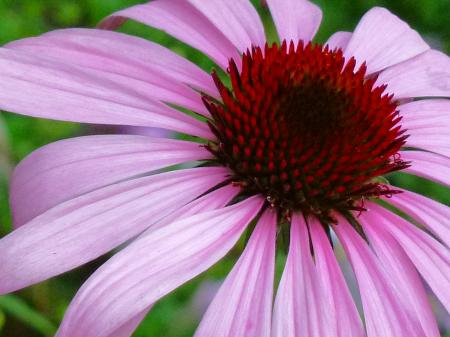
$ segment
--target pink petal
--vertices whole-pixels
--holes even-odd
[[[60,203],[96,189],[137,175],[151,172],[158,169],[184,162],[210,158],[207,150],[198,143],[129,135],[108,135],[106,136],[91,136],[68,139],[45,146],[35,151],[21,162],[14,171],[10,186],[10,199],[13,215],[14,225],[18,227],[38,215]]]
[[[342,220],[334,228],[341,242],[352,265],[358,284],[363,305],[367,332],[368,337],[378,337],[382,336],[397,337],[416,337],[423,336],[416,328],[415,324],[409,320],[405,309],[400,301],[391,284],[389,276],[380,264],[380,262],[372,252],[369,247],[350,225],[346,221]]]
[[[430,48],[415,30],[411,29],[409,25],[387,10],[383,8],[375,7],[365,14],[356,28],[350,41],[345,51],[346,58],[355,57],[358,66],[366,61],[369,73],[374,73],[393,65],[409,59],[424,52]]]
[[[140,323],[145,317],[150,309],[150,308],[147,310],[145,310],[140,313],[135,317],[113,332],[110,334],[106,336],[108,337],[131,337],[133,333],[136,329]]]
[[[443,126],[438,128],[426,130],[425,132],[421,132],[413,131],[409,132],[410,136],[406,142],[406,146],[421,148],[427,150],[440,154],[444,156],[450,157],[450,136],[445,135],[443,138],[442,132],[445,127]]]
[[[172,223],[177,220],[189,217],[193,215],[223,208],[238,194],[240,189],[231,185],[227,185],[223,187],[205,195],[189,203],[167,216],[163,219],[152,226],[139,236],[138,240],[142,238],[143,239],[151,234],[156,230]],[[150,310],[152,306],[152,304],[142,312],[131,319],[121,327],[107,337],[114,337],[131,336],[134,331]],[[103,268],[107,268],[111,262],[107,262]],[[91,287],[96,285],[96,283],[91,282]]]
[[[447,125],[442,125],[435,127],[431,127],[419,129],[409,129],[408,132],[409,137],[406,142],[406,146],[411,147],[415,147],[420,148],[450,157],[450,135],[447,131],[447,135],[446,132],[448,128]]]
[[[295,43],[299,40],[302,40],[307,43],[313,39],[320,26],[322,18],[322,12],[320,8],[309,1],[297,0],[267,0],[278,34],[281,40],[294,41]]]
[[[71,55],[69,50],[60,42],[53,42],[49,37],[39,37],[16,41],[6,49],[20,52],[24,55],[39,55],[39,58],[47,62],[55,62],[74,67],[73,71],[76,71],[77,67],[82,71],[97,77],[101,77],[119,84],[125,84],[136,92],[128,91],[144,100],[152,100],[165,102],[181,106],[204,115],[208,115],[208,112],[203,103],[200,95],[191,88],[158,70],[133,64],[133,60],[120,58],[115,54],[110,53],[102,57],[98,50],[93,52],[88,49],[84,44],[76,46],[76,55]],[[109,48],[120,48],[120,45],[117,46]],[[141,77],[135,74],[141,72]]]
[[[252,4],[247,0],[235,0],[231,1],[225,0],[212,0],[208,1],[200,0],[188,0],[191,4],[201,12],[242,52],[244,52],[254,46],[264,46],[266,41],[265,36],[264,29],[259,16]]]
[[[349,32],[341,31],[333,34],[328,40],[328,41],[324,44],[329,46],[330,50],[338,49],[342,49],[344,50],[347,46],[353,34]]]
[[[418,129],[408,129],[409,138],[408,138],[405,146],[411,147],[420,148],[450,157],[450,136],[447,125],[439,125],[441,126],[436,126]]]
[[[177,287],[201,273],[218,261],[233,247],[248,224],[256,215],[264,201],[256,196],[236,205],[213,211],[206,212],[182,219],[159,229],[134,242],[98,270],[83,286],[75,297],[66,314],[57,336],[84,337],[105,337]]]
[[[227,185],[223,187],[207,194],[189,203],[165,217],[143,233],[142,236],[150,235],[148,234],[158,228],[166,226],[179,219],[184,218],[211,210],[213,210],[225,207],[231,200],[239,194],[241,188],[231,185]]]
[[[359,315],[335,256],[330,243],[321,224],[317,221],[312,219],[308,219],[311,236],[314,250],[315,264],[317,268],[317,273],[322,302],[321,306],[322,310],[322,324],[326,331],[325,336],[330,337],[363,337],[365,335]]]
[[[280,282],[275,302],[272,337],[295,337],[299,336],[320,337],[327,335],[322,330],[326,329],[321,320],[323,314],[320,306],[321,302],[319,289],[317,275],[311,255],[307,230],[307,226],[301,215],[295,214],[292,221],[291,226],[290,246],[285,268]]]
[[[394,287],[403,306],[408,312],[410,321],[416,321],[420,324],[422,333],[428,337],[440,337],[439,330],[428,300],[427,295],[421,280],[414,266],[401,248],[382,226],[378,225],[379,221],[378,217],[370,211],[364,213],[358,218],[370,240],[371,246],[374,250],[390,279],[391,283]]]
[[[191,4],[185,0],[173,0],[167,1],[161,0],[157,0],[141,5],[137,5],[115,13],[100,24],[100,27],[106,29],[115,29],[122,25],[128,19],[132,19],[137,21],[164,31],[182,41],[190,45],[208,55],[225,69],[228,65],[228,59],[231,58],[239,59],[239,55],[231,42],[200,12]]]
[[[186,114],[173,109],[151,98],[148,93],[159,96],[161,100],[165,96],[169,102],[174,97],[173,93],[162,88],[158,89],[154,86],[143,81],[117,74],[81,67],[43,58],[21,51],[2,48],[0,52],[0,108],[9,111],[39,117],[79,122],[103,124],[117,124],[158,127],[169,129],[203,137],[211,137],[211,133],[206,124],[191,117]]]
[[[402,99],[416,97],[450,97],[450,58],[446,55],[435,50],[430,50],[404,62],[394,66],[382,72],[379,76],[376,85],[388,84],[387,92],[392,93],[398,99]]]
[[[410,216],[415,220],[429,229],[443,241],[450,248],[450,208],[438,202],[418,194],[396,187],[394,188],[403,192],[399,194],[395,194],[390,198],[386,199],[387,202],[393,205]]]
[[[276,213],[268,209],[259,221],[243,253],[233,269],[227,277],[207,311],[194,337],[270,337],[271,327],[272,295],[273,291],[276,226]]]
[[[404,128],[408,130],[409,137],[406,146],[421,148],[434,152],[450,156],[450,133],[448,130],[448,126],[450,119],[450,100],[435,99],[433,100],[424,100],[416,101],[406,104],[401,105],[399,109],[400,113],[403,118],[401,123]]]
[[[217,90],[210,75],[193,63],[164,47],[144,39],[120,33],[94,29],[65,29],[50,32],[36,38],[29,38],[15,41],[6,45],[6,48],[22,50],[42,56],[47,56],[68,63],[119,74],[146,81],[150,81],[159,75],[163,78],[169,77],[176,83],[180,82],[217,96]],[[167,83],[168,87],[174,83]]]
[[[400,151],[401,157],[402,159],[411,163],[411,166],[402,171],[409,173],[429,179],[445,185],[450,187],[450,158],[427,152],[417,151]]]
[[[196,168],[187,170],[181,170],[122,182],[84,195],[61,204],[44,213],[0,240],[0,294],[8,293],[41,281],[69,270],[98,257],[140,233],[157,221],[174,211],[178,207],[182,206],[224,180],[227,171],[220,168]]]
[[[408,129],[419,129],[436,126],[450,122],[450,101],[445,99],[427,99],[425,100],[414,101],[406,104],[399,105],[400,114],[403,118],[401,124]]]
[[[391,212],[375,204],[371,204],[370,208],[377,220],[377,226],[385,226],[386,230],[392,235],[404,250],[433,291],[449,312],[450,310],[450,251],[423,231]]]

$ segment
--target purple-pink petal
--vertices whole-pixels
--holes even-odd
[[[139,236],[137,240],[145,239],[148,236],[152,235],[153,232],[159,228],[163,227],[181,219],[201,213],[223,208],[239,193],[239,189],[236,187],[231,185],[227,185],[207,194],[189,203],[165,217],[160,221],[153,225]],[[110,337],[120,337],[131,336],[135,329],[145,317],[151,309],[153,305],[149,305],[147,308],[125,323],[119,328],[107,336]],[[110,267],[114,269],[114,262],[117,257],[115,258],[105,264],[102,270],[108,270]],[[119,257],[122,254],[128,254],[128,250],[126,250],[117,254]],[[91,287],[98,284],[91,280]],[[95,279],[101,279],[100,276]]]
[[[19,226],[60,203],[107,185],[172,165],[184,162],[211,158],[209,152],[198,143],[130,135],[105,135],[103,136],[91,136],[69,139],[50,144],[37,150],[24,159],[16,168],[12,176],[10,187],[10,198],[13,215],[14,226]]]
[[[189,0],[187,1],[205,15],[209,20],[216,27],[233,43],[240,52],[244,52],[252,46],[264,46],[266,40],[263,26],[259,16],[256,10],[248,0],[235,0],[231,1],[215,0],[203,1],[205,0]]]
[[[149,235],[149,232],[169,224],[181,218],[185,218],[200,213],[225,207],[231,200],[239,194],[240,188],[229,184],[223,187],[209,193],[183,206],[156,223],[149,229],[144,232],[141,236]]]
[[[386,201],[412,217],[416,221],[431,231],[448,247],[450,247],[450,208],[447,206],[424,196],[396,187],[394,188],[403,192],[401,193],[395,194],[390,198],[386,198]]]
[[[294,41],[295,43],[299,40],[303,40],[307,43],[313,39],[320,26],[322,18],[322,12],[320,8],[311,2],[302,0],[266,0],[275,24],[280,40]]]
[[[347,58],[355,57],[358,66],[365,62],[367,63],[368,73],[374,73],[391,66],[409,59],[424,52],[430,48],[415,30],[411,29],[409,25],[387,10],[383,8],[375,7],[367,12],[361,19],[352,36],[344,53]]]
[[[231,272],[227,277],[213,301],[209,307],[194,337],[270,337],[271,331],[272,302],[275,256],[276,214],[273,210],[267,210],[258,223],[242,255]]]
[[[209,56],[225,69],[228,65],[228,59],[232,57],[238,59],[240,58],[234,45],[226,38],[222,32],[218,29],[199,11],[190,3],[185,0],[172,0],[168,1],[160,0],[155,0],[146,4],[138,5],[116,12],[101,23],[100,27],[106,29],[115,29],[122,25],[128,19],[132,19],[164,31],[182,41],[196,48]]]
[[[402,218],[387,210],[378,205],[371,203],[370,208],[377,220],[374,224],[376,226],[384,226],[400,245],[411,260],[430,287],[449,312],[450,310],[450,274],[450,251],[440,243],[425,232]]]
[[[409,320],[418,322],[423,335],[429,337],[440,337],[439,330],[435,319],[423,284],[414,266],[403,250],[383,226],[377,226],[379,220],[376,214],[370,211],[362,214],[359,219],[370,241],[371,245],[389,277],[391,282],[399,296],[398,296],[409,316]]]
[[[131,337],[134,332],[140,323],[145,317],[150,309],[149,307],[148,309],[143,311],[127,322],[120,327],[116,330],[105,337]]]
[[[330,50],[339,49],[345,50],[353,34],[350,32],[340,31],[335,33],[331,36],[330,37],[325,44],[326,46],[327,44]]]
[[[391,67],[381,72],[375,85],[387,85],[386,91],[393,94],[396,99],[405,99],[417,97],[450,97],[450,59],[447,55],[435,50],[430,50],[413,58]]]
[[[418,151],[400,151],[400,154],[403,160],[409,162],[411,166],[403,170],[405,172],[420,176],[447,186],[450,187],[450,158],[445,156],[428,152]]]
[[[405,146],[420,148],[445,155],[450,157],[450,134],[448,126],[450,122],[450,101],[442,99],[427,99],[404,104],[399,107],[400,114],[403,118],[401,123],[403,127],[408,130],[409,137]]]
[[[168,49],[156,43],[137,37],[121,33],[95,29],[78,29],[55,30],[40,36],[15,41],[4,46],[6,48],[21,50],[43,56],[47,56],[61,61],[86,67],[120,74],[146,81],[154,80],[157,75],[172,78],[174,83],[184,83],[197,89],[217,96],[217,90],[209,74],[190,61]]]
[[[322,323],[322,311],[319,285],[313,260],[311,255],[307,227],[302,215],[295,214],[291,223],[291,230],[289,247],[289,251],[284,271],[282,275],[275,301],[272,334],[273,337],[295,337],[299,336],[318,337],[325,336],[326,327]]]
[[[363,337],[365,334],[359,314],[343,275],[340,269],[329,240],[325,233],[322,225],[316,220],[309,218],[308,220],[314,252],[315,264],[317,271],[317,278],[319,285],[321,303],[322,317],[321,323],[325,329],[324,336],[331,337]]]
[[[450,122],[450,101],[446,99],[426,99],[424,100],[419,100],[400,105],[398,109],[403,118],[401,123],[408,129],[419,129],[434,126],[438,126],[442,124],[446,124]]]
[[[258,197],[253,197],[238,204],[218,210],[203,213],[178,220],[171,224],[160,228],[145,237],[135,241],[121,253],[112,258],[110,262],[99,269],[78,292],[67,312],[57,336],[84,337],[100,337],[107,336],[171,291],[204,271],[224,256],[235,244],[251,220],[256,216],[262,205],[263,200]]]
[[[206,138],[211,137],[211,132],[206,124],[168,106],[150,97],[149,93],[155,94],[158,90],[161,100],[164,96],[170,101],[174,94],[162,88],[158,89],[153,85],[146,82],[122,75],[93,69],[86,69],[82,67],[41,57],[22,51],[3,48],[0,51],[0,108],[9,111],[36,117],[43,117],[53,119],[88,123],[130,125],[157,127],[173,130]]]
[[[0,294],[8,293],[44,280],[74,268],[98,257],[139,234],[159,220],[224,180],[227,173],[223,168],[196,168],[181,170],[127,181],[103,188],[58,205],[27,223],[0,240]]]
[[[400,301],[395,290],[390,282],[389,276],[367,244],[345,220],[341,219],[334,228],[343,246],[354,271],[358,284],[361,296],[366,324],[367,336],[372,337],[388,336],[393,337],[420,337],[425,336],[417,329],[417,324],[409,320],[406,310]]]
[[[18,51],[26,55],[38,55],[42,59],[48,62],[55,62],[79,67],[78,69],[91,73],[97,77],[103,77],[107,81],[125,84],[128,88],[122,91],[132,93],[129,89],[133,89],[137,98],[148,99],[170,103],[188,108],[204,115],[209,115],[202,102],[200,95],[186,85],[175,80],[164,72],[159,71],[152,67],[135,64],[134,59],[120,57],[120,53],[108,53],[103,50],[90,50],[88,41],[75,47],[75,53],[62,42],[48,37],[37,37],[21,40],[10,45],[6,49]],[[113,48],[120,48],[119,44]],[[77,68],[72,68],[75,73]]]

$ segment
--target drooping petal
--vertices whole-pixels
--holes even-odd
[[[380,264],[380,262],[372,252],[369,247],[357,233],[345,220],[341,219],[339,223],[333,227],[341,242],[352,265],[358,284],[361,296],[363,306],[367,332],[368,337],[390,336],[391,337],[408,337],[412,336],[419,337],[423,336],[413,323],[409,319],[404,307],[402,305],[390,282],[389,276]]]
[[[272,210],[267,210],[259,221],[242,255],[231,272],[227,277],[207,311],[194,337],[270,337],[271,331],[271,318],[275,255],[276,219],[276,213]]]
[[[177,220],[186,218],[196,214],[202,213],[223,208],[239,193],[239,188],[231,185],[227,185],[223,187],[205,195],[187,204],[183,207],[167,216],[157,223],[153,225],[138,237],[138,240],[143,239],[153,233],[157,229],[170,224]],[[126,337],[131,336],[134,331],[150,310],[153,305],[149,305],[145,310],[138,314],[108,336],[109,337]],[[110,264],[113,260],[106,263],[107,264],[103,267],[106,271]],[[94,287],[96,283],[91,281],[91,287]],[[101,277],[96,278],[101,281]]]
[[[394,94],[394,98],[401,99],[420,97],[450,97],[450,58],[446,55],[435,50],[430,50],[413,58],[389,68],[380,73],[376,85],[388,84],[387,92]]]
[[[365,336],[361,321],[356,307],[337,261],[330,243],[321,224],[317,221],[312,219],[308,219],[313,247],[319,285],[319,289],[321,293],[322,324],[325,329],[325,336],[330,337],[361,337]]]
[[[426,233],[402,218],[376,204],[371,204],[370,208],[377,219],[377,225],[384,226],[400,245],[411,260],[430,287],[449,312],[450,310],[450,274],[450,251]]]
[[[340,31],[335,33],[331,36],[330,37],[325,44],[329,46],[330,50],[338,49],[342,49],[344,50],[347,46],[352,36],[351,32]]]
[[[253,197],[233,206],[184,218],[156,230],[134,242],[97,271],[83,286],[75,297],[66,314],[57,336],[84,337],[102,337],[108,335],[174,289],[207,269],[225,255],[234,245],[250,221],[256,216],[264,201],[258,197]]]
[[[202,0],[188,0],[191,4],[206,16],[236,47],[240,52],[244,52],[254,46],[259,46],[263,47],[265,43],[265,36],[264,29],[259,16],[249,0],[235,0],[231,1],[215,0],[204,1]]]
[[[92,192],[58,205],[24,225],[0,240],[0,293],[4,294],[36,283],[69,270],[98,257],[124,242],[134,237],[159,220],[224,180],[226,175],[226,170],[219,168],[196,168],[170,172],[123,182]]]
[[[163,72],[147,67],[137,65],[128,59],[121,58],[118,53],[110,53],[102,56],[98,50],[92,52],[89,48],[88,43],[76,46],[76,56],[70,54],[70,49],[64,48],[61,42],[57,42],[57,49],[54,42],[49,38],[37,37],[17,41],[5,48],[8,51],[16,51],[29,56],[34,56],[38,55],[41,60],[50,63],[54,62],[69,66],[77,76],[77,68],[88,75],[101,78],[114,83],[126,85],[128,90],[124,91],[136,95],[136,99],[160,101],[169,103],[184,107],[204,115],[209,115],[201,99],[201,96],[190,87],[177,81]],[[120,48],[120,45],[117,46],[109,48]],[[15,71],[11,76],[18,75]],[[140,77],[135,74],[141,73]],[[98,47],[102,47],[99,43]]]
[[[421,148],[448,156],[450,156],[450,133],[448,129],[448,125],[450,121],[450,101],[441,99],[434,99],[430,100],[420,100],[399,106],[400,114],[403,118],[401,123],[403,128],[407,129],[409,137],[407,140],[406,146]]]
[[[403,192],[399,194],[395,194],[390,198],[386,199],[387,202],[393,205],[410,216],[415,220],[429,229],[444,243],[450,248],[450,208],[438,202],[418,194],[396,187],[394,188]]]
[[[146,81],[150,80],[158,75],[167,76],[180,83],[184,83],[197,89],[218,96],[217,91],[210,75],[188,60],[160,45],[144,39],[121,33],[95,29],[64,29],[50,32],[38,37],[29,38],[15,41],[4,46],[6,48],[22,50],[42,56],[46,56],[72,64],[120,74]]]
[[[151,85],[143,81],[113,73],[71,65],[17,50],[2,48],[0,52],[0,108],[9,111],[39,117],[87,123],[147,126],[164,128],[202,137],[211,137],[211,133],[205,123],[176,110],[152,98],[148,94],[158,92],[159,98],[166,97],[169,102],[174,96],[172,92]]]
[[[157,0],[146,4],[138,5],[116,12],[101,23],[100,27],[106,29],[115,29],[122,25],[128,19],[132,19],[164,31],[182,41],[196,48],[209,56],[225,69],[228,64],[228,59],[232,57],[238,59],[240,58],[233,44],[200,12],[191,4],[185,0],[173,0],[169,1]]]
[[[225,207],[240,191],[239,187],[231,185],[227,185],[223,187],[207,194],[189,203],[165,217],[154,225],[148,230],[141,235],[144,236],[149,235],[149,232],[172,223],[176,220],[211,210],[213,210]]]
[[[12,177],[10,187],[11,191],[10,198],[14,222],[14,226],[19,226],[60,203],[96,189],[131,177],[183,162],[209,158],[208,152],[197,143],[130,135],[107,135],[103,136],[87,136],[60,141],[43,147],[34,152],[22,161],[16,168]]]
[[[350,40],[344,54],[346,58],[355,57],[358,66],[365,62],[367,63],[368,73],[372,73],[377,72],[388,67],[409,59],[424,52],[430,48],[415,30],[399,18],[384,8],[375,7],[367,12],[361,19]]]
[[[450,158],[432,153],[420,151],[400,151],[400,153],[402,160],[410,162],[410,166],[402,171],[409,173],[429,179],[450,187]]]
[[[140,323],[145,317],[150,309],[149,307],[149,309],[145,310],[140,313],[116,330],[105,337],[131,337],[133,333],[136,329]]]
[[[402,123],[408,129],[420,129],[429,126],[438,126],[443,123],[448,123],[450,120],[450,101],[446,99],[427,99],[423,100],[419,100],[400,105],[398,109],[402,118],[403,116]]]
[[[291,226],[290,246],[285,268],[280,282],[275,302],[272,335],[274,337],[294,337],[301,336],[316,337],[325,336],[324,331],[326,328],[321,322],[322,311],[317,276],[311,255],[307,230],[307,226],[304,220],[301,216],[296,214],[293,218]]]
[[[381,263],[389,276],[391,282],[399,296],[398,296],[409,316],[409,320],[419,322],[424,336],[431,337],[440,337],[439,330],[428,300],[427,295],[421,280],[414,266],[399,245],[386,231],[386,229],[378,225],[379,219],[372,212],[368,211],[361,214],[359,219],[365,231],[369,238],[371,244]]]
[[[445,133],[449,129],[444,125],[439,126],[431,127],[424,129],[412,129],[408,131],[409,137],[406,142],[406,146],[420,148],[450,157],[450,135]]]
[[[303,40],[307,43],[313,39],[320,26],[322,18],[322,12],[320,8],[311,2],[302,0],[285,0],[281,1],[277,0],[267,0],[280,40],[294,41],[295,43],[299,40]]]

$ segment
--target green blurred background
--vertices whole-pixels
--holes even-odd
[[[59,277],[29,288],[12,295],[0,297],[0,337],[14,337],[53,336],[67,306],[76,291],[82,283],[107,257],[107,255],[83,267]],[[50,30],[68,27],[93,27],[105,16],[119,9],[142,2],[137,0],[80,0],[76,1],[64,0],[1,0],[0,5],[0,44],[17,39],[40,34]],[[352,30],[364,12],[374,6],[385,6],[407,21],[423,35],[432,46],[448,53],[450,49],[450,0],[399,0],[395,1],[379,0],[316,0],[324,12],[324,20],[317,38],[317,42],[323,42],[335,30]],[[145,320],[134,336],[175,337],[191,336],[206,304],[223,278],[231,268],[238,255],[238,250],[206,274],[201,276],[179,289],[159,303]],[[32,151],[45,144],[61,139],[94,132],[92,126],[36,119],[2,112],[0,116],[0,170],[6,171]],[[200,64],[205,70],[210,71],[213,64],[197,52],[160,32],[138,24],[126,24],[122,30],[128,33],[142,36],[154,40],[172,48],[177,52]],[[419,192],[450,205],[450,196],[447,190],[440,186],[408,175],[398,174],[390,178],[400,185]],[[0,178],[0,237],[12,230],[7,200],[7,178],[4,173]],[[254,2],[267,24],[270,20],[266,11],[262,9],[258,2]],[[444,315],[443,320],[448,319],[448,315]]]

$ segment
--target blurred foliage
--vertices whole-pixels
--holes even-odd
[[[4,312],[9,314],[13,316],[32,328],[36,331],[46,336],[52,336],[56,332],[56,328],[53,324],[49,322],[47,318],[28,306],[28,304],[18,297],[10,295],[0,297],[0,308],[4,310]]]
[[[0,298],[0,336],[9,337],[25,337],[52,336],[63,315],[65,309],[76,291],[82,283],[100,264],[106,260],[106,256],[62,276],[21,291],[16,294]],[[16,39],[40,34],[53,29],[69,27],[94,27],[102,18],[115,11],[145,1],[133,0],[110,0],[106,1],[90,0],[1,0],[0,5],[0,43],[3,44]],[[407,21],[416,29],[436,48],[450,52],[450,0],[316,0],[324,12],[324,20],[317,37],[318,42],[322,42],[336,30],[352,30],[366,10],[374,6],[386,7]],[[150,336],[179,337],[191,336],[200,317],[198,310],[191,302],[192,297],[196,294],[200,286],[210,279],[221,280],[228,273],[239,254],[239,249],[231,252],[227,258],[207,273],[190,282],[157,304],[135,334],[136,337]],[[11,148],[9,153],[12,163],[16,163],[36,148],[56,140],[90,132],[85,125],[38,119],[4,113],[10,140]],[[161,32],[135,23],[129,23],[122,29],[127,32],[151,39],[169,47],[202,66],[205,70],[210,71],[213,63],[197,51]],[[450,197],[447,190],[441,186],[412,176],[398,174],[390,178],[398,184],[429,196],[450,205]],[[6,180],[0,176],[0,237],[11,231],[11,221],[7,203]],[[259,6],[259,1],[253,0],[266,25],[270,40],[275,40],[275,31],[267,11]],[[276,274],[281,274],[280,263]],[[279,259],[284,260],[281,252]]]

